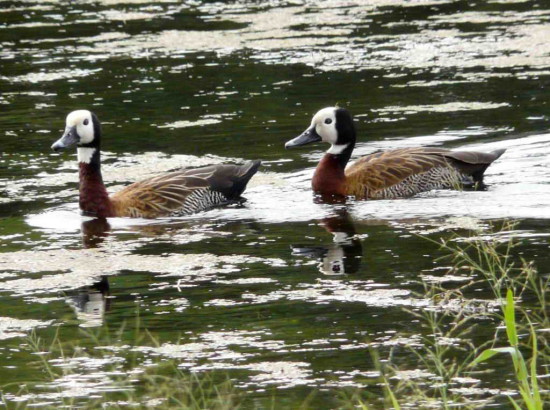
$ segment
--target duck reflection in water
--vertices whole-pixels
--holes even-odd
[[[356,232],[354,224],[347,210],[345,208],[338,210],[335,214],[320,221],[320,225],[333,235],[333,245],[325,246],[291,245],[293,255],[301,255],[321,259],[318,267],[320,272],[327,275],[340,275],[351,274],[357,272],[360,266],[363,252],[361,241],[356,237]]]
[[[74,294],[68,297],[66,301],[75,311],[77,319],[81,322],[80,327],[97,327],[103,324],[105,312],[110,310],[112,300],[109,296],[109,283],[107,277],[103,276],[101,280],[90,286],[86,286],[76,290]]]
[[[111,307],[111,299],[109,296],[109,282],[107,276],[102,276],[99,280],[91,285],[74,290],[71,295],[67,297],[66,301],[75,311],[77,319],[81,322],[80,327],[97,327],[103,324],[105,312],[109,311]],[[95,219],[83,222],[81,226],[82,236],[82,241],[84,248],[95,248],[101,245],[108,235],[111,228],[108,222],[105,218],[95,218]]]
[[[100,246],[109,235],[111,227],[107,219],[103,218],[94,218],[94,219],[86,221],[81,224],[82,241],[83,247],[87,249],[92,248],[96,248]]]

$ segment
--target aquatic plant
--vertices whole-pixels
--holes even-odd
[[[387,407],[400,408],[400,403],[414,403],[423,406],[475,408],[480,402],[468,399],[456,385],[461,381],[481,382],[474,377],[480,364],[491,359],[495,355],[505,353],[511,358],[513,372],[521,400],[511,397],[515,391],[505,393],[515,408],[542,409],[545,398],[549,399],[548,369],[550,365],[546,332],[550,328],[546,300],[550,288],[549,278],[539,275],[533,262],[524,261],[512,252],[518,243],[508,234],[514,227],[506,223],[499,231],[491,235],[476,234],[470,237],[454,236],[440,243],[441,248],[452,261],[453,265],[449,273],[464,271],[474,275],[467,283],[456,288],[448,289],[440,283],[423,282],[425,297],[432,301],[432,307],[418,311],[408,311],[421,320],[428,329],[422,340],[422,348],[409,347],[409,351],[416,356],[419,366],[425,377],[402,377],[404,370],[391,361],[395,351],[390,351],[389,358],[383,366],[379,364],[380,382],[386,391],[385,403]],[[493,339],[476,344],[467,336],[475,331],[476,319],[492,320],[495,324]],[[494,294],[494,300],[481,300],[471,296],[469,292],[484,285]],[[506,329],[506,340],[500,340],[501,323]],[[530,305],[540,308],[522,307],[522,299],[530,300]],[[493,392],[486,400],[494,402],[499,394]],[[357,397],[356,402],[360,406],[366,406],[366,401]],[[523,340],[519,334],[528,335],[528,340]]]
[[[506,353],[510,355],[514,366],[514,371],[518,384],[518,388],[521,395],[522,402],[528,410],[543,410],[543,403],[539,387],[537,370],[538,348],[536,333],[530,322],[530,333],[532,342],[531,359],[526,361],[520,349],[520,346],[515,315],[515,305],[513,291],[508,288],[506,302],[504,309],[504,319],[509,346],[497,348],[490,348],[483,351],[470,365],[473,367],[480,363],[488,360],[495,355],[502,353]],[[516,409],[520,409],[523,407],[518,402],[511,397],[508,397]]]

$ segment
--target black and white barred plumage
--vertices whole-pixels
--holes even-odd
[[[433,168],[426,172],[418,174],[414,174],[408,177],[399,183],[373,193],[370,197],[373,199],[390,199],[405,198],[413,196],[419,193],[437,189],[451,189],[459,187],[463,185],[473,185],[474,182],[471,176],[461,173],[455,169],[448,166]]]
[[[214,191],[208,188],[206,189],[197,189],[186,198],[182,207],[171,214],[171,216],[184,216],[210,209],[217,206],[225,204],[232,201],[220,192]]]

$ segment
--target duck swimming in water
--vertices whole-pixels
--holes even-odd
[[[353,196],[357,199],[390,199],[403,198],[434,189],[455,188],[462,185],[482,186],[483,174],[489,165],[504,153],[505,148],[486,153],[469,151],[454,151],[438,148],[406,148],[374,153],[361,158],[346,168],[356,143],[356,132],[352,117],[348,110],[338,107],[327,107],[314,114],[310,127],[297,137],[287,142],[284,147],[289,148],[320,141],[331,144],[330,148],[319,162],[312,179],[312,189],[324,198]]]
[[[208,209],[212,207],[238,201],[251,177],[256,173],[261,163],[260,161],[252,161],[242,165],[221,164],[192,169],[184,169],[166,173],[131,184],[110,197],[103,182],[100,166],[100,151],[101,131],[100,122],[95,114],[87,110],[78,110],[70,113],[66,119],[66,127],[63,136],[51,146],[55,152],[76,145],[79,165],[79,204],[83,214],[98,217],[133,217],[150,218],[186,215]]]

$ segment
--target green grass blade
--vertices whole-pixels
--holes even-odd
[[[504,315],[506,327],[506,331],[510,345],[516,347],[518,344],[518,339],[516,327],[515,313],[515,309],[513,291],[510,289],[508,289],[507,293],[505,309],[504,310]]]
[[[474,366],[491,358],[495,355],[501,353],[509,353],[513,357],[517,358],[518,353],[516,349],[512,347],[503,347],[499,348],[492,348],[484,350],[469,366]]]
[[[532,356],[530,364],[530,373],[531,387],[533,396],[533,400],[536,406],[536,408],[542,410],[542,400],[538,383],[537,376],[537,364],[538,350],[537,335],[531,324],[530,328],[532,341]]]
[[[386,384],[386,389],[391,401],[392,405],[395,410],[400,410],[401,408],[397,399],[393,391],[392,390],[388,380],[385,378],[384,377],[385,386]]]
[[[508,398],[513,406],[514,408],[514,409],[518,410],[522,410],[522,409],[518,404],[512,397],[508,396]]]

